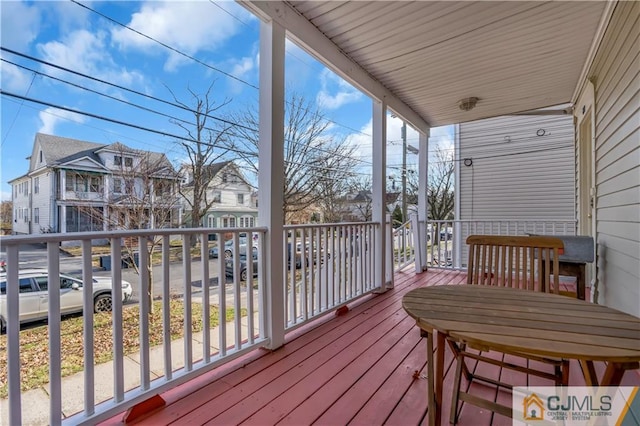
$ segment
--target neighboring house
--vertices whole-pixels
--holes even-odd
[[[574,168],[575,154],[573,120],[571,115],[525,115],[519,116],[506,116],[464,123],[456,125],[456,164],[457,169],[456,220],[555,220],[570,221],[575,220],[575,179]]]
[[[206,202],[210,205],[202,220],[201,226],[211,228],[234,227],[251,227],[256,226],[257,212],[257,196],[252,187],[247,181],[240,169],[233,161],[215,163],[206,166],[203,172],[205,181],[208,181],[207,198],[202,202]],[[189,171],[190,166],[186,165],[182,167],[183,182],[182,193],[185,198],[190,198],[190,189],[194,184],[192,175]],[[183,221],[190,215],[191,207],[187,200],[182,199]]]
[[[371,190],[362,190],[360,191],[348,194],[340,202],[340,211],[341,221],[347,222],[372,221],[373,201]],[[386,201],[387,211],[390,215],[397,206],[401,205],[401,194],[398,192],[391,192],[386,194]]]
[[[164,154],[132,149],[120,143],[107,145],[38,133],[35,139],[27,173],[9,182],[12,186],[13,216],[13,233],[18,234],[34,234],[52,232],[81,232],[114,229],[168,227],[177,224],[178,209],[174,200],[178,182],[176,173]]]
[[[462,250],[457,254],[463,266],[467,264],[467,247],[464,243],[469,234],[496,233],[522,235],[528,232],[546,234],[576,234],[574,161],[575,155],[573,119],[571,115],[563,115],[564,109],[558,107],[555,111],[560,115],[522,115],[504,116],[464,123],[456,125],[455,149],[456,185],[455,218],[461,222],[455,235],[455,247]]]

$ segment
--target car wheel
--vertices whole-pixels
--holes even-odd
[[[243,269],[240,274],[240,277],[241,281],[246,281],[247,279],[247,270],[245,269]]]
[[[232,254],[231,250],[227,250],[224,252],[225,258],[226,259],[230,259],[232,258]]]
[[[96,313],[103,312],[110,312],[112,309],[112,298],[110,294],[102,294],[97,296],[94,300],[94,310]]]
[[[6,332],[6,324],[3,318],[0,318],[0,334],[5,334]]]

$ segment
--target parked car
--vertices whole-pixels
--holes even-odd
[[[20,323],[25,323],[47,319],[49,308],[48,291],[47,293],[49,276],[47,271],[43,269],[28,269],[19,271],[19,313]],[[81,312],[83,305],[83,284],[81,280],[64,274],[60,274],[60,310],[62,315]],[[112,279],[107,277],[94,277],[93,282],[93,306],[95,312],[107,312],[112,310]],[[6,288],[6,273],[0,273],[0,330],[4,332],[6,325],[7,311]],[[130,300],[132,295],[132,288],[129,282],[122,281],[122,294],[123,302]]]
[[[232,239],[225,242],[223,251],[225,259],[230,259],[233,257],[234,247],[234,240]],[[247,236],[239,236],[239,246],[238,250],[241,255],[246,254],[247,246]],[[209,251],[209,258],[218,258],[220,251],[219,246],[214,246]],[[252,251],[257,254],[257,246],[252,244]]]
[[[239,268],[240,270],[240,281],[246,281],[248,276],[247,263],[247,258],[246,254],[241,254],[237,261],[240,262]],[[228,277],[234,277],[234,259],[228,258],[225,262],[225,275]],[[253,262],[252,273],[254,278],[258,276],[258,267],[257,252],[254,252],[253,256]]]

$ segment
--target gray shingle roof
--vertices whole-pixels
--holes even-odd
[[[37,133],[35,140],[37,144],[40,144],[43,154],[45,165],[52,166],[86,156],[100,163],[100,158],[93,152],[106,145],[96,143],[67,138],[39,133]],[[32,155],[30,171],[34,169],[36,159]]]
[[[44,165],[50,167],[65,163],[80,158],[87,157],[95,161],[99,164],[103,164],[98,154],[99,151],[106,150],[116,152],[126,152],[144,154],[148,154],[149,163],[154,165],[154,173],[174,175],[174,169],[165,154],[161,153],[134,149],[119,142],[108,144],[102,144],[62,137],[40,133],[36,133],[34,148],[38,143],[42,149],[43,155]],[[31,159],[30,166],[30,171],[35,169],[37,153],[34,152]]]

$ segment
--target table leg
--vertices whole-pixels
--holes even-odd
[[[576,284],[577,290],[577,295],[578,299],[582,300],[586,300],[586,286],[585,279],[586,271],[586,267],[585,263],[579,264]]]
[[[436,414],[436,424],[440,425],[441,423],[442,410],[443,388],[444,359],[445,340],[445,336],[442,332],[438,332],[437,335],[436,360],[435,381]]]
[[[636,369],[640,366],[638,362],[621,363],[609,362],[607,365],[604,375],[601,381],[601,386],[619,386],[625,371],[631,369]]]
[[[585,381],[586,386],[598,386],[598,381],[596,372],[593,363],[593,361],[589,360],[579,360],[584,375]]]
[[[436,406],[434,390],[434,370],[435,372],[434,363],[433,340],[433,332],[426,332],[427,350],[427,368],[428,394],[427,398],[428,406],[429,426],[435,426],[439,424],[436,421]]]

